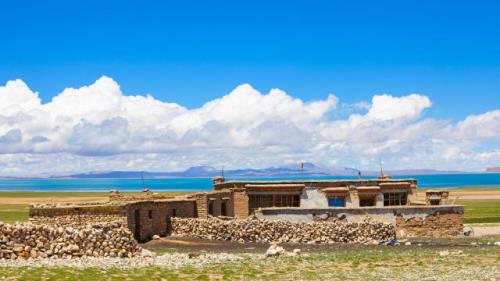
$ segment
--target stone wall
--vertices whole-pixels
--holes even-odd
[[[276,220],[282,220],[294,222],[311,222],[320,219],[326,219],[331,217],[344,219],[348,222],[361,222],[367,217],[379,222],[388,223],[395,225],[398,237],[424,236],[429,237],[444,237],[453,235],[463,230],[463,206],[452,205],[454,206],[404,206],[382,207],[346,208],[327,208],[315,209],[293,208],[265,208],[257,210],[255,214],[259,219]]]
[[[87,225],[80,227],[43,225],[30,223],[13,225],[0,223],[0,258],[9,259],[26,258],[47,258],[51,257],[66,258],[87,256],[102,257],[131,257],[140,255],[141,249],[127,228],[118,223],[104,223],[92,225]]]
[[[239,242],[270,242],[319,243],[377,243],[381,240],[395,239],[395,225],[368,221],[364,221],[359,223],[337,222],[330,222],[295,223],[287,221],[275,221],[261,220],[252,218],[244,219],[221,219],[217,218],[199,219],[190,219],[172,218],[172,234],[178,236],[187,236],[206,239],[238,241]]]

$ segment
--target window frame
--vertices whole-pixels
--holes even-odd
[[[384,192],[383,195],[384,207],[393,206],[404,206],[408,204],[408,192],[400,191],[396,191],[398,192]]]
[[[328,207],[335,208],[347,207],[346,206],[347,196],[345,195],[328,195],[327,197],[328,203]],[[330,200],[334,199],[332,200],[342,199],[343,201],[343,206],[338,206],[330,205]]]

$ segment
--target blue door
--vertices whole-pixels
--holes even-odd
[[[344,207],[345,205],[345,198],[343,197],[336,197],[334,198],[330,198],[328,199],[328,203],[329,207]]]

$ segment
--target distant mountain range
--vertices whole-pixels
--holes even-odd
[[[490,167],[488,168],[483,172],[488,173],[500,173],[500,167]]]
[[[327,168],[316,165],[312,163],[304,163],[304,167],[302,170],[299,165],[292,165],[259,169],[236,169],[224,171],[224,176],[229,177],[289,177],[312,176],[358,176],[358,170],[346,167],[339,167]],[[183,171],[173,172],[112,171],[102,172],[94,172],[68,175],[66,176],[55,176],[50,178],[77,178],[81,179],[90,178],[140,178],[141,174],[146,178],[190,177],[212,177],[222,175],[222,170],[209,166],[198,166],[191,167]],[[447,174],[466,173],[462,171],[444,171],[429,169],[410,169],[404,170],[385,171],[386,174],[393,175],[413,175],[436,174]],[[378,171],[361,171],[362,176],[377,176],[381,173]]]

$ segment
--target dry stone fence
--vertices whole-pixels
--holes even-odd
[[[207,239],[220,240],[226,240],[242,242],[276,242],[281,243],[285,242],[306,243],[374,243],[382,240],[395,239],[396,233],[394,225],[385,223],[373,222],[369,220],[359,223],[339,222],[341,221],[329,222],[325,222],[297,223],[285,221],[278,221],[262,220],[253,218],[243,219],[223,219],[211,217],[207,219],[177,218],[172,218],[172,235],[181,236],[187,236]]]
[[[0,223],[0,258],[7,259],[30,258],[67,258],[88,256],[91,257],[131,257],[140,255],[141,249],[131,233],[127,228],[116,222],[106,222],[106,223],[82,225],[78,226],[68,226],[41,224],[26,223],[8,224]]]

